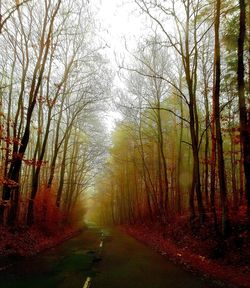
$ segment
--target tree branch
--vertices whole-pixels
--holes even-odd
[[[31,0],[23,0],[23,1],[17,4],[10,9],[11,10],[8,15],[7,15],[5,19],[1,19],[4,17],[0,14],[0,35],[2,32],[3,27],[5,24],[16,10],[20,8],[19,7],[23,5],[24,4],[25,4]]]

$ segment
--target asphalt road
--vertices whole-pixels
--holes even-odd
[[[167,258],[150,249],[150,248],[118,230],[112,230],[106,232],[107,236],[104,240],[104,244],[102,254],[102,260],[95,266],[96,274],[92,281],[93,285],[93,288],[174,288],[204,288],[221,287],[220,283],[196,276],[180,267],[167,260]]]
[[[39,255],[25,260],[20,260],[7,271],[0,273],[0,287],[9,288],[58,288],[83,288],[87,278],[91,279],[91,288],[190,288],[213,288],[221,287],[219,283],[199,277],[185,271],[180,267],[170,262],[164,257],[127,235],[116,229],[103,229],[103,244],[100,246],[102,235],[101,229],[92,226],[85,230],[77,237],[68,241],[57,247]]]
[[[100,230],[96,227],[90,227],[84,230],[79,236],[69,240],[58,246],[45,252],[25,260],[21,259],[15,262],[11,268],[4,272],[0,272],[0,287],[7,288],[78,288],[78,287],[82,288],[84,282],[88,276],[92,276],[92,269],[95,262],[95,251],[99,244],[100,240]]]

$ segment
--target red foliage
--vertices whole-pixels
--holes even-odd
[[[0,185],[5,185],[5,184],[12,188],[18,187],[19,185],[18,183],[14,181],[7,178],[1,177],[0,175]]]
[[[44,250],[52,247],[74,236],[80,232],[76,229],[68,225],[59,230],[55,231],[53,235],[48,235],[36,227],[28,229],[24,227],[22,228],[14,228],[0,227],[0,256],[8,256],[12,255],[29,256],[36,254]]]
[[[0,256],[18,255],[25,256],[33,255],[43,250],[54,246],[70,238],[80,232],[76,225],[70,225],[65,213],[56,206],[56,196],[53,188],[49,189],[42,185],[37,194],[34,204],[34,210],[35,224],[30,228],[26,226],[6,227],[0,226]],[[19,213],[19,218],[26,218],[27,199],[23,200],[20,199]]]
[[[1,137],[2,140],[11,145],[14,144],[20,145],[21,144],[21,140],[19,138],[13,137]]]
[[[45,232],[49,234],[52,234],[59,229],[64,223],[65,217],[65,213],[59,209],[56,205],[56,197],[55,192],[53,188],[48,188],[44,186],[39,189],[39,190],[36,196],[35,203],[35,225],[41,229]]]
[[[46,164],[46,161],[42,161],[30,159],[23,159],[24,163],[29,166],[33,166],[40,167]]]

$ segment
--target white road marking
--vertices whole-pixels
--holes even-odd
[[[83,286],[83,288],[90,288],[91,284],[91,278],[89,277],[88,276]],[[99,247],[102,248],[103,246],[103,240],[101,240]],[[104,235],[104,234],[102,231],[102,239]]]
[[[89,288],[91,284],[91,278],[89,277],[88,276],[83,286],[83,288]]]

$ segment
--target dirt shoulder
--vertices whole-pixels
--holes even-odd
[[[159,231],[155,228],[150,227],[150,228],[145,225],[135,225],[131,226],[126,226],[121,228],[127,233],[135,238],[156,250],[161,254],[167,256],[171,260],[184,266],[188,270],[204,275],[205,277],[217,279],[223,281],[227,287],[239,287],[250,288],[250,278],[249,267],[246,265],[240,265],[236,263],[233,265],[225,264],[225,259],[216,260],[208,258],[205,250],[204,254],[201,248],[203,244],[195,239],[194,240],[191,248],[189,247],[190,239],[186,241],[186,245],[180,245],[179,241],[177,245],[171,238]],[[195,245],[197,248],[195,251]]]

